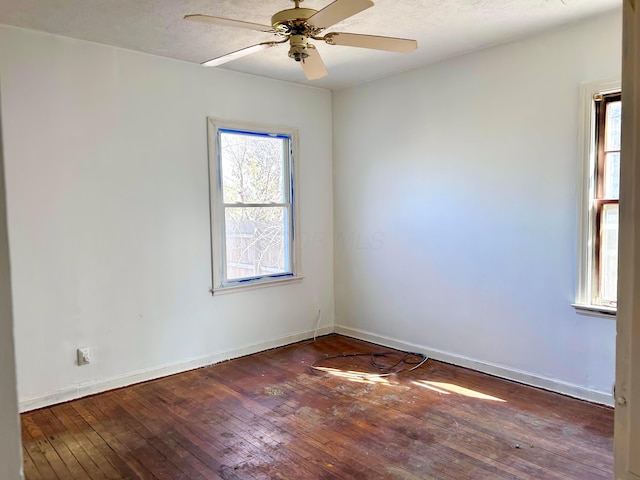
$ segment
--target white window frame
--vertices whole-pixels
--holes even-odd
[[[299,243],[295,238],[298,231],[297,185],[295,164],[298,157],[298,133],[297,129],[246,122],[231,121],[212,117],[207,117],[209,148],[209,168],[212,268],[212,275],[213,287],[210,291],[213,295],[238,291],[290,283],[300,281],[304,278],[301,274]],[[287,187],[289,196],[288,206],[290,211],[289,228],[289,249],[291,272],[284,274],[264,275],[250,278],[235,280],[227,280],[225,271],[226,259],[225,207],[222,188],[220,146],[220,130],[272,135],[285,136],[289,138],[289,158],[284,167],[284,178],[288,183]]]
[[[621,91],[621,78],[615,78],[582,84],[580,90],[580,108],[578,137],[579,171],[578,196],[578,264],[576,294],[576,299],[572,306],[579,312],[598,316],[615,317],[617,307],[593,304],[594,292],[593,277],[594,261],[596,212],[593,206],[593,200],[595,196],[597,163],[596,114],[594,97],[599,94],[607,94]]]

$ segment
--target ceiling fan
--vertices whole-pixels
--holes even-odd
[[[417,48],[417,41],[408,39],[337,32],[331,32],[320,36],[323,30],[374,5],[372,0],[336,0],[319,11],[308,8],[300,8],[300,3],[304,0],[292,0],[296,7],[278,12],[271,17],[271,26],[200,14],[185,15],[184,19],[223,26],[230,26],[249,29],[273,34],[279,37],[278,40],[261,43],[223,55],[202,63],[206,66],[217,66],[271,47],[289,42],[290,46],[288,56],[301,64],[305,75],[310,81],[327,76],[327,71],[317,49],[309,40],[323,41],[330,45],[341,45],[404,53],[409,53]]]

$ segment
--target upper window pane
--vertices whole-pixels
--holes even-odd
[[[605,132],[606,132],[605,151],[620,150],[621,132],[621,101],[607,103],[606,121]]]
[[[287,199],[284,186],[284,170],[285,160],[288,155],[288,138],[279,136],[278,137],[249,133],[220,130],[220,154],[223,195],[224,203],[264,204],[275,203],[285,203]]]

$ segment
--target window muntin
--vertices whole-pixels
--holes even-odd
[[[215,154],[210,157],[212,176],[212,227],[214,286],[213,290],[288,279],[296,277],[296,268],[294,240],[294,181],[293,168],[295,140],[295,131],[283,131],[260,127],[247,128],[210,119],[210,141]]]
[[[617,283],[619,196],[620,168],[621,96],[619,92],[603,94],[594,96],[596,124],[595,135],[597,158],[595,167],[595,197],[593,201],[593,208],[595,215],[593,234],[595,240],[594,245],[593,281],[592,302],[596,305],[602,305],[615,307],[617,303]]]

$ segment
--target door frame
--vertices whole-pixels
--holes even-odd
[[[640,128],[640,92],[638,78],[640,63],[640,49],[636,43],[640,38],[640,16],[634,0],[624,0],[623,9],[622,110],[622,133],[619,256],[616,356],[615,421],[614,447],[615,455],[615,479],[620,480],[640,480],[640,152],[638,148],[637,133]]]

